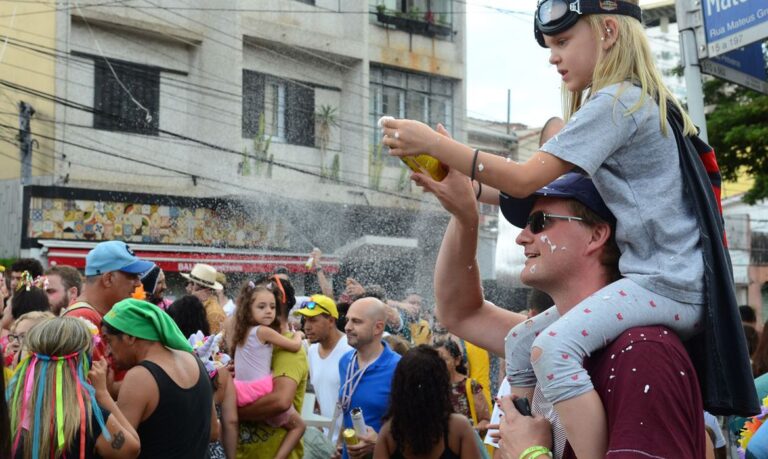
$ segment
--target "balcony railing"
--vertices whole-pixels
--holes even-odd
[[[381,9],[377,9],[376,15],[377,21],[383,24],[391,25],[400,30],[410,33],[433,37],[437,36],[442,37],[449,37],[454,33],[451,25],[438,23],[425,19],[431,16],[429,12],[424,15],[424,19],[412,13],[405,13]]]

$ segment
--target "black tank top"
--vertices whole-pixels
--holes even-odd
[[[448,441],[448,437],[447,432],[444,436],[444,450],[438,459],[460,459],[460,455],[453,452],[449,447]],[[396,451],[390,456],[390,459],[405,459],[399,447],[398,447]]]
[[[140,423],[137,430],[141,443],[141,452],[139,458],[156,459],[202,459],[207,457],[210,434],[212,408],[212,388],[206,372],[197,358],[199,377],[195,385],[186,389],[179,387],[161,367],[147,360],[139,363],[151,373],[157,383],[159,391],[159,399],[156,409],[146,420]]]

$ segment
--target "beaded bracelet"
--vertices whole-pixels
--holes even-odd
[[[550,450],[543,446],[532,446],[523,451],[519,458],[520,459],[533,459],[537,458],[542,455],[544,455],[547,457],[552,458],[553,456]]]

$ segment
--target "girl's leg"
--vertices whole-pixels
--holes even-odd
[[[289,417],[287,421],[280,426],[288,430],[275,456],[276,459],[286,459],[290,454],[299,444],[306,429],[306,425],[301,418],[300,414],[292,407],[289,411]]]
[[[554,406],[566,431],[567,437],[579,458],[604,458],[607,446],[607,431],[605,413],[600,399],[583,367],[583,358],[615,339],[627,329],[640,326],[666,325],[684,338],[693,334],[699,326],[703,311],[703,306],[682,303],[654,294],[627,279],[622,279],[605,287],[575,306],[559,320],[541,333],[534,341],[531,353],[531,360],[543,394]],[[642,341],[642,336],[638,336],[638,341]]]
[[[519,397],[525,397],[532,401],[534,387],[536,383],[536,378],[531,361],[531,348],[536,337],[545,329],[560,317],[555,306],[513,327],[505,338],[505,349],[506,377],[510,385],[511,393]]]

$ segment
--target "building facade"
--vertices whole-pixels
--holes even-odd
[[[381,115],[415,118],[433,125],[441,121],[458,139],[465,140],[466,28],[464,2],[448,0],[369,1],[335,0],[264,0],[225,7],[207,2],[178,0],[152,4],[86,2],[16,7],[0,6],[4,19],[19,17],[12,27],[3,27],[9,39],[0,80],[4,141],[0,147],[0,184],[3,188],[2,211],[21,223],[3,222],[1,247],[3,256],[42,255],[63,245],[73,258],[71,243],[85,243],[80,252],[102,239],[116,238],[147,246],[160,245],[177,254],[197,246],[266,256],[292,254],[297,274],[313,246],[327,252],[341,272],[372,281],[385,277],[394,291],[409,288],[431,291],[431,274],[446,215],[435,200],[411,186],[406,168],[382,151],[376,121]],[[20,173],[20,142],[10,135],[18,125],[19,101],[33,105],[29,136],[33,140],[31,176]],[[265,265],[245,270],[267,270]]]

